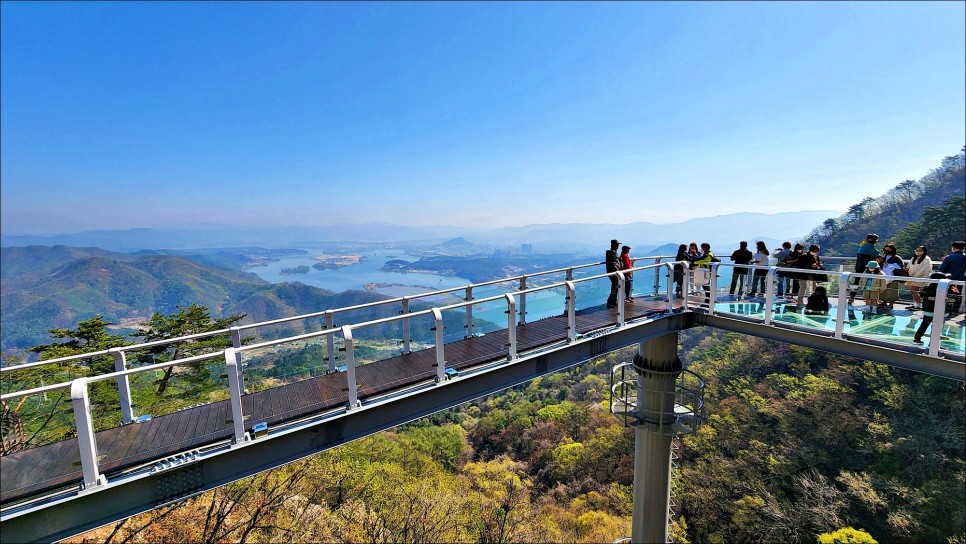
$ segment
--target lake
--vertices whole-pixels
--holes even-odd
[[[312,257],[323,254],[322,250],[309,250],[306,254],[282,258],[278,261],[267,265],[254,267],[247,270],[272,283],[297,282],[337,292],[348,290],[364,290],[367,284],[385,284],[385,287],[379,287],[374,291],[394,297],[462,286],[472,283],[468,280],[457,276],[448,276],[420,273],[383,272],[379,270],[389,259],[401,259],[415,262],[418,257],[396,251],[388,250],[362,253],[366,258],[356,264],[335,269],[319,270],[312,268],[305,274],[282,275],[281,270],[306,265],[310,267],[318,262]]]

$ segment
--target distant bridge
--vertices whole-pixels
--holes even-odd
[[[831,309],[829,316],[809,315],[774,294],[775,273],[794,270],[767,266],[766,295],[750,299],[736,298],[719,289],[719,276],[728,277],[732,266],[715,262],[705,285],[695,285],[691,274],[685,274],[684,298],[675,297],[670,281],[675,264],[667,257],[648,257],[634,263],[634,300],[609,310],[604,304],[611,281],[595,263],[248,325],[208,333],[2,368],[5,403],[55,404],[48,396],[70,392],[72,414],[56,414],[74,422],[74,437],[0,456],[0,529],[9,541],[47,541],[61,539],[170,503],[356,439],[586,361],[597,356],[695,326],[708,326],[877,362],[965,382],[963,314],[937,315],[924,345],[913,344],[912,335],[922,315],[901,303],[886,313],[866,314],[848,304],[848,280],[866,275],[829,270]],[[164,414],[137,415],[131,387],[152,387],[151,377],[167,368],[217,364],[223,367],[220,400],[200,399],[195,406]],[[156,364],[137,364],[127,361],[147,349],[217,335],[229,335],[234,347]],[[14,383],[31,384],[22,374],[83,363],[97,356],[113,357],[115,372],[5,391]],[[307,377],[265,376],[271,368],[254,368],[265,354],[305,354],[311,348],[318,359]],[[91,385],[107,381],[116,391],[119,406],[91,408]],[[400,313],[366,321],[351,318],[362,311],[391,308]],[[938,284],[938,300],[944,300],[954,284],[963,293],[963,282],[921,280]],[[279,336],[279,329],[297,324],[309,331],[316,322],[320,330]],[[123,423],[118,426],[106,425],[105,409]],[[372,331],[394,331],[392,338],[373,338]],[[427,335],[414,338],[414,324],[421,324]],[[625,273],[615,272],[620,288],[623,293]]]

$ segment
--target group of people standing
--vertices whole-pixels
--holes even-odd
[[[625,283],[623,296],[625,302],[632,302],[632,292],[633,272],[628,271],[633,268],[633,263],[629,255],[631,247],[626,245],[621,247],[621,243],[616,239],[611,239],[610,249],[605,252],[605,266],[608,273],[619,271],[624,271]],[[609,276],[611,283],[611,290],[607,302],[607,308],[616,308],[618,303],[619,291],[619,279],[615,276]],[[620,253],[617,252],[620,247]]]
[[[933,264],[927,246],[921,245],[914,249],[914,256],[906,263],[898,254],[896,246],[891,242],[885,244],[880,252],[876,245],[879,238],[875,233],[869,233],[857,248],[855,272],[871,275],[875,277],[855,277],[850,290],[849,305],[853,304],[858,292],[863,291],[866,312],[875,313],[880,309],[890,309],[898,296],[898,288],[900,281],[906,284],[913,299],[910,309],[923,311],[923,318],[914,336],[914,342],[920,344],[937,311],[946,312],[946,301],[937,301],[937,283],[917,281],[911,278],[948,279],[956,281],[966,281],[966,241],[956,241],[951,244],[949,254],[943,259],[937,271],[933,271]],[[953,302],[953,308],[961,308],[963,295],[957,286],[951,286],[948,296]]]
[[[910,309],[922,311],[924,317],[914,338],[919,344],[936,311],[936,283],[916,281],[912,278],[966,280],[966,242],[956,241],[951,244],[950,253],[943,259],[938,271],[933,272],[933,263],[925,246],[918,246],[914,251],[914,256],[907,262],[900,257],[893,242],[886,243],[881,250],[876,246],[879,236],[871,232],[857,247],[855,272],[883,277],[855,277],[850,288],[849,305],[853,305],[859,291],[863,291],[864,312],[873,313],[890,308],[898,298],[898,286],[901,281],[906,284],[913,299]],[[806,252],[804,244],[787,242],[770,252],[763,241],[758,241],[752,253],[746,241],[741,241],[729,259],[735,264],[728,294],[749,297],[765,296],[769,261],[774,257],[779,268],[775,276],[777,297],[794,301],[808,313],[829,313],[829,305],[826,290],[821,284],[829,281],[821,258],[819,244],[810,244]],[[712,262],[719,262],[708,243],[679,245],[675,261],[688,263],[694,271],[694,283],[703,287],[706,301],[710,295],[709,271]],[[630,247],[613,238],[605,257],[607,273],[633,269],[633,263],[629,255]],[[681,264],[675,264],[673,279],[677,298],[684,296],[683,290],[685,267]],[[617,276],[610,276],[611,290],[607,303],[607,308],[616,308],[620,294]],[[624,300],[630,303],[633,273],[625,272]],[[961,304],[963,294],[954,285],[949,294]],[[752,265],[756,266],[745,289],[746,278]],[[807,294],[808,304],[802,304]]]

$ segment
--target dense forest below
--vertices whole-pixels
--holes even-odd
[[[244,541],[415,542],[609,542],[629,533],[633,476],[633,431],[609,412],[608,373],[613,364],[633,356],[631,348],[540,379],[288,465],[76,539],[147,542],[162,541],[234,542]],[[964,452],[966,391],[961,383],[740,335],[697,329],[681,333],[679,350],[687,367],[707,379],[707,421],[697,434],[682,439],[676,518],[671,530],[676,542],[816,542],[816,536],[850,526],[863,530],[880,542],[962,542],[966,535],[966,456]]]

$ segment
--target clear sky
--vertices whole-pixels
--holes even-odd
[[[315,225],[377,221],[414,225],[504,226],[546,222],[661,223],[746,211],[768,213],[814,209],[843,210],[867,196],[877,196],[905,179],[918,179],[966,144],[966,22],[965,2],[454,3],[4,2],[0,6],[0,191],[0,219],[4,233],[71,233],[87,229],[173,226],[199,223]]]

